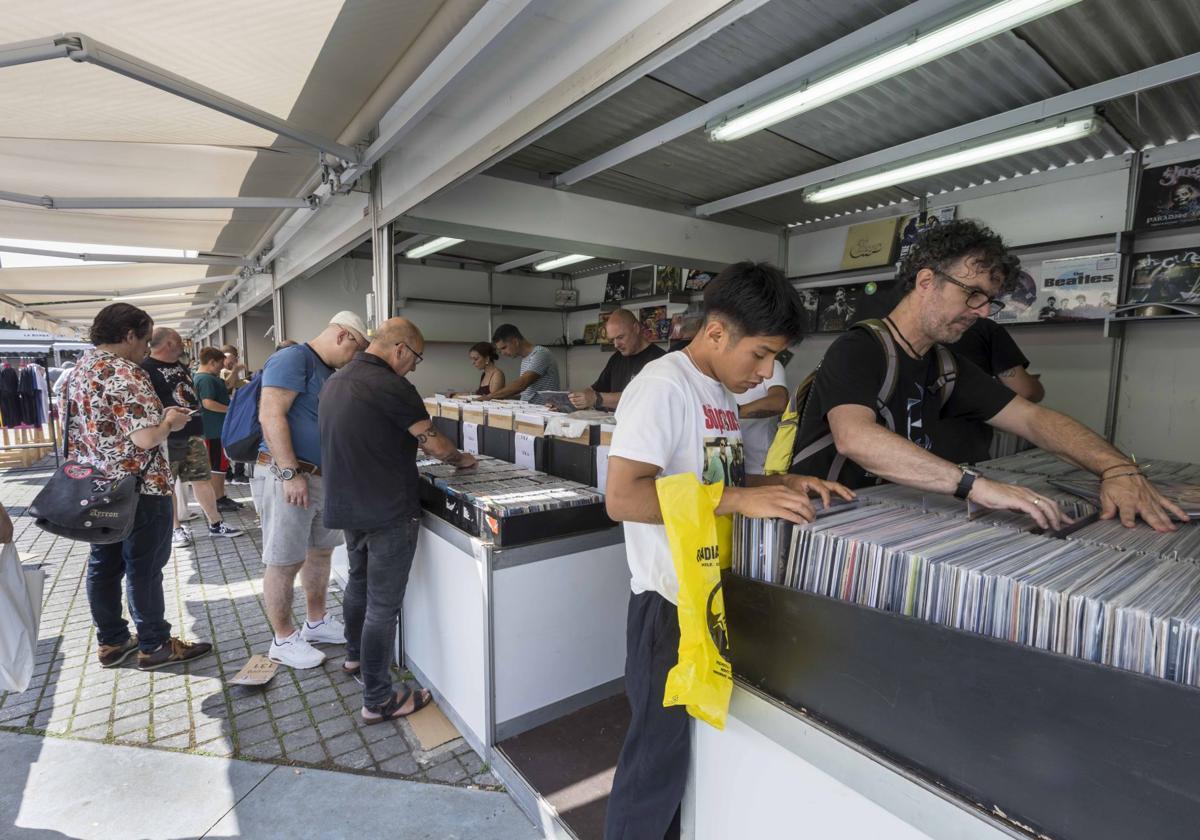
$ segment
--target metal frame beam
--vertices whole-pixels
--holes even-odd
[[[101,253],[85,253],[21,247],[0,244],[0,254],[7,253],[66,258],[87,262],[133,263],[199,265],[214,265],[244,267],[255,267],[254,261],[245,258],[213,255],[208,256],[186,257],[157,256],[137,254]],[[205,278],[202,282],[209,282],[217,278]],[[4,270],[0,265],[0,273]]]
[[[388,110],[380,121],[380,134],[368,147],[360,158],[340,176],[344,186],[354,182],[400,142],[416,124],[443,100],[451,84],[474,60],[494,47],[497,38],[505,28],[523,12],[532,0],[487,0],[482,6]]]
[[[532,254],[509,261],[494,267],[493,272],[502,273],[517,268],[562,255],[565,252],[551,251],[541,251],[536,253]]]
[[[555,178],[555,187],[567,187],[704,126],[711,120],[744,105],[871,50],[877,50],[889,41],[906,38],[916,29],[926,28],[933,22],[944,20],[947,15],[979,4],[977,2],[964,4],[963,0],[918,0],[904,8],[882,18],[672,120],[570,169]]]
[[[46,195],[40,196],[0,190],[0,201],[36,206],[47,209],[280,209],[313,209],[314,203],[307,198],[285,197],[54,197]]]
[[[180,288],[186,288],[194,286],[218,284],[240,279],[240,275],[234,274],[207,277],[191,280],[141,287],[127,291],[113,290],[72,289],[68,290],[56,289],[30,288],[20,289],[8,288],[0,289],[0,294],[6,294],[29,295],[33,294],[48,295],[90,295],[94,297],[114,297],[146,294]],[[4,275],[0,271],[0,279]]]
[[[982,119],[876,152],[698,206],[694,209],[697,216],[707,216],[801,190],[809,186],[876,168],[980,138],[1039,120],[1053,117],[1149,89],[1181,81],[1200,74],[1200,53],[1193,53],[1186,56]]]
[[[54,37],[0,46],[0,67],[65,57],[79,63],[92,64],[180,97],[352,163],[360,159],[358,151],[350,147],[301,128],[269,113],[178,75],[80,33],[67,33]]]

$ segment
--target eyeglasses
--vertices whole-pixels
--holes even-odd
[[[403,346],[409,350],[416,358],[416,364],[420,364],[423,360],[423,356],[412,348],[412,347],[405,342],[401,341],[399,345]]]
[[[978,309],[986,304],[988,308],[988,315],[992,316],[1005,309],[1005,303],[990,296],[984,291],[965,284],[947,273],[934,269],[934,273],[958,287],[967,292],[966,305],[969,309]]]

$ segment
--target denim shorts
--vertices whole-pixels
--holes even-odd
[[[306,475],[308,486],[308,508],[290,504],[283,497],[283,482],[266,469],[256,471],[251,483],[252,496],[261,521],[263,561],[266,565],[288,566],[303,562],[309,549],[330,549],[344,543],[342,530],[326,528],[323,524],[324,492],[322,476]]]

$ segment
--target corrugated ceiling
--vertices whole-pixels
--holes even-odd
[[[712,143],[702,131],[694,131],[575,185],[572,189],[620,194],[635,202],[703,203],[902,143],[1200,50],[1200,3],[1184,0],[1131,3],[1126,0],[1084,0],[1079,4],[1012,33],[1007,33],[733,143]],[[589,159],[905,5],[901,2],[814,3],[803,0],[774,0],[508,160],[509,164],[547,176]],[[1200,130],[1200,85],[1192,80],[1107,104],[1104,129],[1085,140],[818,207],[791,195],[751,204],[713,218],[737,224],[755,222],[782,225],[993,181],[1195,136]]]

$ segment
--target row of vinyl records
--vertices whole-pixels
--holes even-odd
[[[913,503],[918,491],[888,486],[861,492],[859,502],[829,511],[810,524],[798,527],[782,520],[737,519],[734,530],[733,572],[773,583],[1194,686],[1200,686],[1200,562],[1200,525],[1186,525],[1171,534],[1157,534],[1143,524],[1128,530],[1118,522],[1098,521],[1060,537],[1030,532],[1033,523],[1015,521],[1007,514],[972,521],[963,503],[928,495],[925,506]],[[1026,475],[1028,486],[1036,486],[1046,476]]]

